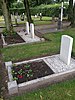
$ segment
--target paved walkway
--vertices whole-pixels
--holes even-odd
[[[35,26],[35,30],[42,34],[48,33],[51,32],[61,31],[62,30],[57,30],[57,22],[56,22],[54,23],[53,23],[49,25],[39,25]],[[14,30],[19,32],[20,31],[25,30],[25,26],[21,26],[23,25],[15,27],[14,26]],[[68,22],[63,22],[63,29],[67,28],[67,25],[68,27],[70,23]],[[4,28],[0,28],[0,32],[2,32]]]
[[[55,73],[59,73],[69,71],[75,69],[75,60],[71,58],[71,60],[70,65],[66,65],[60,58],[60,57],[59,53],[58,55],[54,55],[46,58],[44,60],[47,64]]]

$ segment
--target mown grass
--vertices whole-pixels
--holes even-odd
[[[37,89],[39,90],[34,91],[24,94],[17,96],[11,98],[10,100],[75,100],[75,79],[68,81],[53,85],[47,87],[42,89]]]
[[[42,21],[40,21],[40,17],[36,18],[33,16],[32,15],[33,23],[36,25],[44,25],[45,24],[46,25],[51,23],[51,19],[53,18],[44,16],[42,18]],[[2,16],[0,16],[0,27],[5,27],[4,18],[3,20]],[[26,23],[26,19],[25,21],[18,22],[18,24],[25,24]],[[15,24],[15,21],[12,21],[13,24]]]
[[[35,57],[47,55],[51,55],[59,52],[60,50],[60,46],[61,36],[65,34],[66,34],[73,37],[74,41],[73,46],[73,56],[75,56],[75,28],[71,29],[69,29],[62,32],[56,32],[54,33],[46,34],[43,36],[49,40],[49,41],[37,43],[29,44],[22,45],[10,47],[4,48],[2,50],[3,57],[4,61],[11,61],[9,60],[13,61],[16,61],[24,59],[27,59]]]

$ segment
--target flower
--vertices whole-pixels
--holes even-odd
[[[21,75],[17,75],[18,78],[23,78],[23,76]]]

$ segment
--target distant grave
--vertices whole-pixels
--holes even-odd
[[[43,39],[42,39],[39,37],[35,35],[35,28],[33,23],[31,23],[30,22],[30,27],[28,22],[27,21],[26,24],[26,31],[21,31],[17,33],[21,36],[21,37],[26,43],[39,42],[42,40],[45,40]]]

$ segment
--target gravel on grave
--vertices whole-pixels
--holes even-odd
[[[51,67],[47,67],[49,66],[43,61],[39,61],[37,62],[33,62],[25,64],[23,64],[12,67],[12,71],[15,73],[12,73],[13,77],[14,80],[16,76],[16,80],[18,84],[29,81],[35,79],[43,77],[49,75],[54,74],[54,72],[49,68]],[[28,66],[30,67],[27,67]]]
[[[7,44],[10,44],[21,43],[25,42],[17,33],[16,34],[5,36],[5,40]]]

